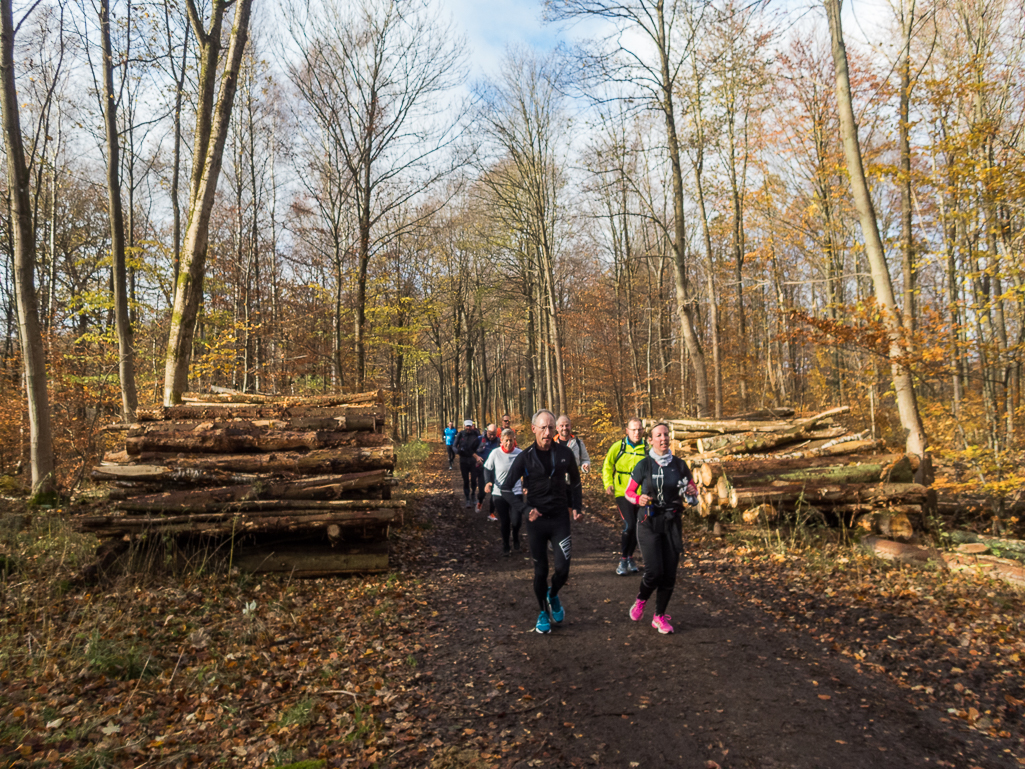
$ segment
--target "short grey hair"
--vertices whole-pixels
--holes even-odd
[[[510,437],[515,437],[516,433],[512,428],[505,428],[501,431],[500,436],[501,438]]]
[[[531,423],[532,426],[536,426],[538,419],[541,415],[546,414],[552,417],[553,423],[556,421],[556,417],[554,413],[547,409],[540,409],[532,416]]]

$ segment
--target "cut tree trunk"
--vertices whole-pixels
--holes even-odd
[[[248,515],[260,515],[294,509],[340,510],[397,508],[406,506],[404,500],[321,500],[299,499],[250,499],[226,502],[214,501],[201,501],[191,503],[188,509],[191,513],[215,513],[225,511],[227,515],[243,511]],[[176,512],[181,511],[181,506],[174,502],[162,502],[142,501],[142,496],[136,498],[115,502],[114,509],[127,512],[143,512],[147,513]]]
[[[205,419],[151,421],[115,426],[125,430],[128,438],[158,433],[185,433],[215,430],[234,429],[253,432],[260,431],[302,431],[315,430],[363,432],[362,439],[368,442],[359,445],[382,445],[389,440],[386,436],[372,432],[376,426],[376,418],[371,415],[341,416],[301,416],[282,418],[228,418],[224,413]]]
[[[350,405],[380,403],[382,399],[382,392],[377,390],[351,394],[340,393],[315,396],[274,396],[226,390],[222,392],[208,393],[185,393],[181,399],[190,404],[261,404],[270,403],[283,406],[307,406],[336,407]]]
[[[238,473],[295,474],[301,475],[318,473],[347,472],[352,470],[389,469],[394,466],[394,449],[390,446],[369,448],[358,447],[317,450],[306,453],[281,453],[190,456],[158,452],[146,452],[134,457],[135,461],[172,468],[188,468]],[[109,462],[122,461],[122,457],[129,459],[122,453],[106,455],[105,460]]]
[[[793,469],[780,472],[724,473],[719,478],[728,477],[731,485],[743,487],[753,487],[769,485],[775,482],[803,483],[858,484],[883,482],[900,483],[909,483],[913,481],[914,471],[909,457],[905,456],[893,462],[882,462],[853,465],[833,465],[811,468]]]
[[[164,532],[181,530],[183,526],[195,523],[226,529],[226,533],[231,533],[233,525],[235,533],[257,527],[264,527],[268,525],[293,525],[307,523],[321,523],[342,526],[385,525],[394,521],[400,513],[396,508],[378,508],[370,510],[299,509],[268,511],[260,513],[204,513],[170,516],[92,516],[80,519],[79,524],[83,529],[92,531],[117,530],[121,532],[138,532],[143,531]],[[209,533],[211,529],[207,528],[204,533]]]
[[[187,432],[148,430],[138,435],[126,437],[125,445],[128,455],[136,456],[149,452],[185,452],[197,454],[224,454],[258,452],[280,452],[325,449],[356,444],[355,433],[347,431],[303,431],[265,430],[253,427],[242,427],[248,423],[240,422],[238,426],[194,430]],[[374,449],[383,455],[393,455],[391,445]]]
[[[873,454],[855,455],[847,457],[845,462],[839,463],[832,457],[813,457],[805,459],[797,458],[776,459],[771,457],[762,459],[750,459],[742,457],[726,462],[704,463],[696,466],[693,471],[696,482],[706,487],[712,486],[725,471],[734,482],[746,477],[768,476],[779,477],[791,472],[833,467],[849,467],[863,465],[879,465],[885,467],[898,462],[908,455],[894,453],[892,454]]]
[[[208,489],[171,491],[136,497],[130,501],[136,504],[160,504],[167,510],[187,510],[213,503],[227,503],[263,499],[331,499],[344,490],[373,487],[382,483],[387,471],[378,470],[342,476],[316,477],[290,481],[277,481],[264,484],[240,485]]]
[[[384,422],[383,408],[367,405],[339,406],[334,407],[318,405],[293,405],[285,406],[272,403],[262,405],[198,404],[165,406],[148,409],[138,409],[137,422],[161,422],[177,420],[190,421],[218,421],[226,418],[249,419],[339,418],[365,417],[365,420],[339,423],[339,429],[374,429]]]
[[[786,483],[739,489],[734,487],[730,496],[729,505],[735,509],[746,509],[766,502],[776,504],[792,504],[801,501],[811,504],[843,504],[867,502],[882,504],[902,503],[928,505],[931,496],[927,487],[913,483],[845,484],[820,483],[816,484]]]

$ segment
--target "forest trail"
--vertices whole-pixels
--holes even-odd
[[[947,721],[935,704],[925,705],[884,676],[861,670],[807,634],[782,626],[772,615],[751,606],[723,584],[712,557],[687,541],[675,594],[669,607],[676,633],[662,637],[650,625],[650,613],[638,624],[626,617],[640,578],[614,575],[617,535],[611,501],[599,493],[593,474],[585,486],[585,519],[573,524],[573,551],[570,581],[561,593],[567,618],[546,637],[532,631],[537,611],[531,587],[532,568],[527,553],[502,558],[498,524],[464,506],[458,470],[448,472],[440,449],[435,449],[420,477],[429,492],[413,514],[426,526],[424,548],[405,567],[426,582],[433,616],[423,639],[422,694],[440,707],[432,728],[446,747],[434,756],[431,767],[511,766],[696,767],[996,767],[1020,765],[984,736]],[[457,735],[491,745],[494,764],[482,763],[480,750],[459,751]]]

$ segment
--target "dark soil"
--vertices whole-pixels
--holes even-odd
[[[845,628],[832,627],[828,638],[787,621],[787,585],[759,583],[757,601],[752,601],[750,578],[731,580],[730,567],[720,567],[702,531],[690,531],[671,607],[675,635],[659,635],[650,625],[650,609],[642,622],[631,622],[626,613],[636,594],[639,577],[614,575],[619,535],[611,501],[598,493],[597,478],[589,477],[584,519],[574,524],[571,579],[561,594],[567,618],[546,637],[533,631],[538,611],[531,587],[532,567],[527,553],[502,558],[498,526],[464,505],[458,471],[449,471],[437,450],[420,476],[423,491],[416,506],[407,511],[407,531],[396,552],[404,572],[424,580],[428,598],[422,623],[424,651],[417,677],[423,717],[428,720],[420,746],[401,748],[389,756],[388,764],[444,766],[775,767],[1018,767],[1011,740],[999,740],[947,717],[945,707],[842,655],[835,639]]]

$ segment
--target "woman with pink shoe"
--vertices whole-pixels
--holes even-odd
[[[680,458],[673,456],[669,448],[670,442],[668,425],[660,422],[652,428],[649,454],[635,466],[625,493],[626,500],[643,508],[638,514],[637,536],[644,560],[644,570],[637,598],[629,610],[631,620],[638,621],[643,617],[647,601],[655,593],[655,603],[652,627],[662,634],[673,633],[673,628],[666,610],[674,589],[677,570],[682,549],[682,526],[681,517],[683,504],[696,504],[697,490],[688,467]]]

